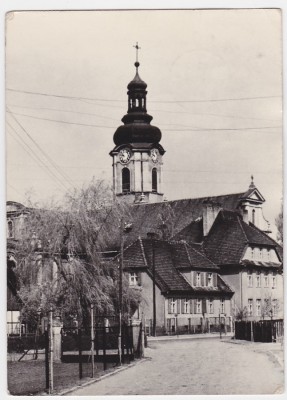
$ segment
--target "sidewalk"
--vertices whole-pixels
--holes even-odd
[[[220,334],[216,332],[217,333],[212,333],[194,334],[174,335],[154,336],[156,337],[150,336],[148,336],[147,339],[148,343],[150,342],[159,341],[180,340],[201,339],[206,339],[210,338],[215,339],[219,339],[220,341]],[[234,336],[234,333],[229,332],[226,334],[222,333],[222,340],[227,338],[231,339],[230,338]]]

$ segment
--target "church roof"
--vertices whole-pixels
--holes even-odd
[[[201,237],[200,230],[202,226],[202,222],[200,222],[206,203],[211,202],[221,203],[223,209],[230,210],[236,210],[244,193],[235,194],[179,200],[167,201],[156,203],[136,204],[131,207],[131,220],[133,227],[129,240],[133,240],[139,236],[146,237],[148,233],[153,232],[161,233],[164,228],[169,230],[169,237],[173,236],[176,240],[180,239],[180,234],[184,228],[189,231],[192,241],[198,241],[193,239]]]

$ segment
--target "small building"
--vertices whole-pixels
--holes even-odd
[[[142,292],[142,301],[135,317],[139,318],[143,315],[149,332],[153,331],[154,321],[157,334],[174,333],[195,333],[208,332],[219,329],[220,323],[225,325],[228,330],[232,330],[232,318],[231,299],[233,295],[233,291],[226,283],[219,273],[220,269],[202,253],[200,245],[190,245],[183,241],[179,242],[172,242],[161,240],[139,238],[124,250],[124,271],[128,274],[130,286]],[[153,293],[153,284],[155,288],[155,297]]]

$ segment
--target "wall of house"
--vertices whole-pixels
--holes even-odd
[[[230,266],[226,267],[222,267],[221,269],[221,273],[220,274],[224,280],[234,292],[234,294],[231,300],[231,313],[234,317],[235,316],[242,306],[241,291],[241,272],[239,267],[237,266]]]
[[[253,320],[259,320],[263,318],[270,318],[270,314],[265,306],[265,299],[271,302],[276,302],[277,306],[273,313],[272,317],[277,318],[283,318],[283,276],[276,269],[264,270],[253,269],[251,270],[246,270],[242,271],[242,292],[243,306],[249,309],[250,300],[252,300],[252,314],[247,317]],[[261,305],[260,309],[256,308],[259,300]],[[267,274],[267,283],[265,280],[265,271]],[[273,277],[275,277],[275,281],[273,281]],[[275,275],[272,275],[274,271]]]
[[[144,318],[147,320],[153,320],[153,282],[150,276],[146,273],[142,271],[140,279],[141,280],[142,300],[139,312],[144,314]],[[156,285],[156,323],[157,327],[164,327],[165,323],[165,299],[160,290]]]

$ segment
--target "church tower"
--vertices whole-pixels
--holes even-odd
[[[114,134],[113,138],[115,145],[114,149],[109,153],[113,159],[113,188],[116,196],[130,203],[135,203],[148,202],[153,203],[163,201],[162,184],[162,157],[165,151],[159,143],[162,135],[160,129],[150,124],[153,117],[147,113],[146,106],[147,85],[140,77],[138,71],[139,66],[138,57],[138,45],[136,45],[137,55],[135,64],[136,72],[134,79],[127,85],[128,93],[128,110],[126,115],[122,119],[123,125],[119,126]]]

